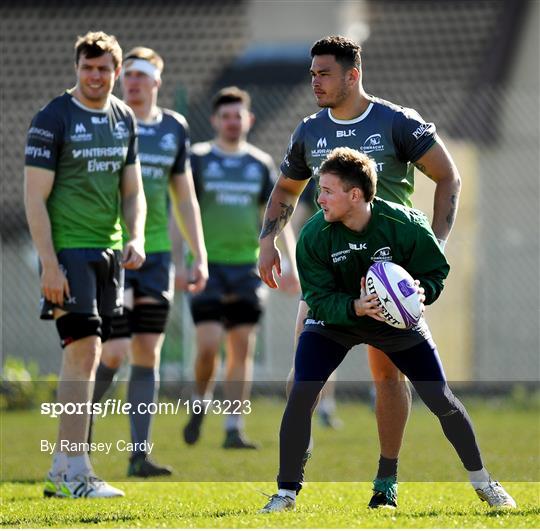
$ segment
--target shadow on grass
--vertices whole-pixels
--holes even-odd
[[[17,484],[24,485],[39,484],[43,482],[45,477],[44,475],[43,479],[30,479],[26,478],[22,479],[17,479],[17,478],[6,480],[1,480],[0,483],[0,488],[1,488],[6,484]]]
[[[393,514],[397,516],[409,518],[440,517],[460,516],[465,517],[499,518],[502,516],[530,516],[536,514],[540,514],[540,508],[520,509],[503,508],[475,509],[449,510],[443,508],[439,509],[434,509],[422,511],[409,512],[411,513],[397,511]]]

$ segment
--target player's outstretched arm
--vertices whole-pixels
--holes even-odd
[[[44,297],[55,304],[63,305],[64,295],[70,297],[68,281],[61,269],[53,246],[51,225],[46,203],[53,187],[55,175],[53,171],[35,167],[25,166],[25,190],[24,195],[26,216],[33,241],[38,253],[42,268],[41,289]]]
[[[436,183],[433,212],[432,228],[443,250],[453,226],[457,212],[461,187],[461,180],[459,172],[449,153],[440,137],[436,144],[414,163],[416,167]]]
[[[173,212],[177,227],[183,238],[188,244],[194,257],[186,288],[190,292],[197,293],[203,290],[206,284],[208,276],[207,254],[205,245],[199,204],[197,200],[191,170],[181,174],[174,174],[171,179],[170,193],[173,199]],[[177,247],[176,241],[179,236],[178,231],[172,231],[173,247]]]
[[[143,188],[140,165],[138,161],[136,163],[125,166],[122,174],[121,187],[121,200],[123,217],[130,235],[130,239],[125,246],[123,256],[123,267],[127,269],[137,269],[141,267],[145,259],[144,242],[144,231],[146,216],[146,203]]]
[[[281,275],[281,261],[280,254],[276,246],[276,239],[288,222],[293,214],[299,197],[307,184],[308,180],[300,181],[287,178],[285,175],[281,174],[275,184],[271,195],[268,201],[264,217],[262,229],[259,240],[260,244],[259,271],[261,278],[269,287],[274,289],[278,287],[274,273],[274,267],[279,277]]]

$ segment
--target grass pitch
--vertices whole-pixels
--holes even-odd
[[[248,435],[264,444],[259,452],[221,450],[223,418],[212,416],[206,420],[201,441],[194,447],[186,447],[179,434],[187,417],[161,416],[156,419],[154,434],[156,446],[152,456],[159,462],[171,464],[176,471],[171,481],[133,482],[126,479],[127,456],[119,452],[93,456],[97,473],[126,491],[126,498],[110,500],[74,500],[42,499],[42,481],[51,459],[39,449],[39,439],[54,440],[57,421],[44,418],[37,412],[4,413],[2,417],[1,499],[0,524],[4,527],[92,527],[262,528],[535,528],[540,526],[539,439],[538,411],[496,402],[465,401],[475,424],[487,466],[515,498],[519,507],[513,511],[494,511],[477,499],[454,452],[442,435],[438,421],[421,406],[415,407],[408,426],[400,462],[399,508],[395,511],[369,511],[366,506],[371,494],[371,479],[376,469],[378,448],[374,416],[368,406],[353,402],[340,405],[339,412],[346,424],[342,431],[326,431],[314,421],[315,451],[307,471],[308,483],[298,498],[296,511],[269,515],[256,514],[266,501],[261,492],[274,493],[278,453],[278,431],[284,402],[261,399],[254,402],[253,414],[247,420]],[[100,420],[96,426],[96,441],[129,439],[126,418],[111,417]]]
[[[370,495],[370,483],[309,483],[299,497],[296,511],[266,515],[256,514],[266,500],[256,489],[274,492],[273,483],[138,483],[114,483],[126,490],[126,498],[113,500],[44,500],[41,496],[41,484],[4,484],[2,488],[2,525],[12,527],[137,527],[150,528],[169,527],[192,528],[454,528],[536,528],[540,522],[539,493],[537,484],[509,483],[505,485],[518,501],[519,509],[512,511],[496,511],[489,509],[479,501],[469,485],[462,483],[404,483],[400,485],[399,509],[395,511],[371,511],[365,508]]]

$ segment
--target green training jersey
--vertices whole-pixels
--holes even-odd
[[[296,250],[296,257],[303,295],[310,308],[310,317],[315,320],[324,321],[325,325],[359,328],[367,331],[378,326],[378,322],[369,316],[357,317],[354,312],[353,301],[359,297],[361,280],[373,262],[391,261],[405,268],[425,288],[426,304],[430,304],[436,300],[443,288],[443,281],[447,276],[450,268],[425,215],[420,211],[375,198],[372,204],[372,214],[367,227],[361,232],[352,231],[340,222],[329,223],[324,220],[323,212],[319,211],[306,223],[300,235]]]
[[[120,182],[125,166],[137,163],[137,141],[134,116],[130,108],[115,96],[111,96],[106,109],[98,110],[85,107],[67,91],[41,109],[33,119],[28,132],[25,154],[25,164],[54,171],[53,188],[47,202],[47,208],[51,223],[53,243],[56,251],[67,248],[122,248],[122,232],[120,222]]]
[[[414,169],[413,164],[436,143],[436,133],[434,124],[425,122],[415,110],[401,107],[381,99],[370,97],[371,101],[365,112],[360,116],[352,120],[338,120],[333,117],[330,109],[325,108],[315,114],[305,118],[294,131],[285,157],[281,165],[281,171],[286,177],[297,180],[305,180],[313,177],[318,180],[319,167],[328,154],[336,147],[349,147],[367,154],[375,160],[378,175],[377,196],[381,198],[408,206],[412,206],[411,198],[414,188]]]
[[[189,148],[188,126],[184,117],[178,113],[162,108],[158,117],[154,122],[146,123],[138,120],[139,152],[144,190],[147,206],[147,214],[145,228],[145,251],[149,253],[171,251],[171,246],[169,231],[169,184],[172,176],[176,174],[183,174],[190,162],[187,156]],[[130,236],[124,230],[124,241]]]
[[[260,228],[261,208],[268,200],[276,178],[275,168],[271,157],[251,144],[247,144],[238,152],[233,154],[224,152],[210,142],[194,144],[192,149],[191,163],[197,196],[200,204],[205,243],[210,263],[234,265],[251,264],[256,262],[259,250],[258,235]]]

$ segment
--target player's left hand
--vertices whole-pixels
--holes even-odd
[[[190,269],[187,287],[187,291],[194,294],[199,293],[204,290],[209,276],[207,261],[199,259],[195,259]]]
[[[143,264],[146,257],[144,249],[144,240],[134,239],[127,242],[123,250],[122,265],[125,269],[135,270],[140,268]]]
[[[358,317],[367,316],[379,321],[383,322],[385,321],[380,312],[381,307],[379,299],[376,294],[368,294],[366,288],[365,276],[361,278],[360,293],[360,297],[354,300],[354,309],[355,313]]]

